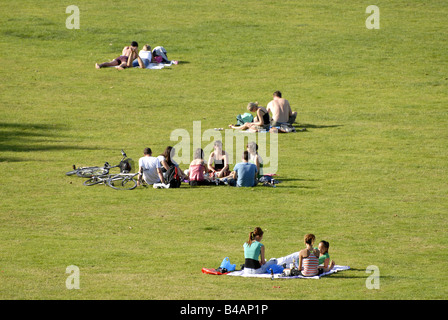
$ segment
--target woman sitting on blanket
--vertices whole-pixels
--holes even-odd
[[[247,162],[255,164],[257,167],[257,178],[259,178],[263,176],[263,161],[262,157],[258,154],[258,145],[254,142],[249,142],[247,145],[247,150],[249,153],[249,161]]]
[[[162,166],[162,172],[165,178],[166,173],[172,165],[173,165],[178,168],[178,170],[179,174],[182,179],[186,178],[186,176],[182,170],[180,168],[178,163],[173,159],[172,158],[175,154],[175,148],[168,146],[164,151],[164,152],[157,157],[159,160]]]
[[[306,234],[304,238],[305,246],[307,247],[299,252],[299,257],[298,268],[300,271],[300,275],[307,277],[315,276],[323,273],[324,270],[318,268],[319,264],[319,258],[320,254],[319,250],[313,247],[314,242],[316,237],[312,234]]]
[[[326,241],[322,240],[318,245],[318,249],[320,253],[318,260],[319,266],[318,268],[323,270],[323,272],[327,272],[333,269],[335,264],[335,263],[332,259],[330,264],[330,256],[328,252],[329,247],[329,243]]]
[[[254,274],[258,274],[265,273],[268,267],[274,264],[276,264],[276,260],[271,260],[266,263],[265,256],[265,248],[261,241],[264,233],[260,227],[256,227],[253,232],[250,232],[249,236],[249,240],[243,245],[244,249],[244,255],[245,259],[244,270],[245,273]],[[257,259],[260,257],[260,260]]]
[[[254,120],[254,122],[247,122],[241,126],[229,125],[230,128],[241,130],[248,130],[252,132],[257,132],[261,130],[269,131],[270,127],[270,118],[269,113],[266,108],[262,107],[263,106],[258,106],[258,102],[250,102],[247,107],[250,112],[255,112],[257,115]]]
[[[204,153],[202,149],[198,148],[194,153],[194,158],[190,165],[188,170],[189,184],[192,186],[202,185],[206,185],[210,183],[209,182],[205,177],[206,172],[207,174],[207,169],[205,164],[204,161]],[[186,172],[187,174],[187,169]]]
[[[214,142],[214,151],[210,154],[208,162],[208,168],[211,177],[215,176],[219,178],[227,177],[230,173],[229,166],[229,157],[227,152],[222,149],[222,141],[218,140]]]

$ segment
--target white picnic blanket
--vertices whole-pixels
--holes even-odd
[[[311,277],[297,276],[289,276],[283,277],[281,273],[274,274],[274,279],[295,279],[299,278],[310,279],[319,279],[324,276],[328,275],[341,271],[350,269],[350,267],[349,266],[345,266],[335,265],[333,269],[327,272],[320,275]],[[262,278],[272,278],[271,274],[267,273],[257,274],[249,274],[244,272],[244,270],[239,270],[241,271],[236,271],[228,273],[227,275],[230,276],[255,277]]]
[[[169,62],[171,63],[149,63],[147,67],[145,68],[150,69],[161,69],[167,66],[169,66],[173,65],[173,61]]]

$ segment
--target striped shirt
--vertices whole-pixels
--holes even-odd
[[[305,276],[314,276],[318,274],[318,267],[319,263],[318,258],[317,258],[314,253],[314,249],[312,252],[310,249],[308,257],[304,258],[303,259],[303,266],[302,275]]]

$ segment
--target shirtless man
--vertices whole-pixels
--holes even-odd
[[[273,100],[267,104],[267,111],[272,113],[271,127],[272,126],[274,127],[279,126],[283,123],[288,123],[292,125],[295,121],[297,116],[297,112],[292,112],[289,102],[286,99],[282,98],[282,95],[280,91],[276,91],[273,95]]]
[[[120,70],[131,67],[133,62],[138,56],[138,43],[134,41],[133,41],[130,46],[124,47],[122,51],[122,55],[110,62],[106,62],[101,64],[96,63],[95,66],[98,69],[105,67],[111,67],[113,66]]]

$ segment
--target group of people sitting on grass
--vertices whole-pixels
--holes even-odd
[[[139,165],[138,186],[144,183],[151,185],[155,188],[168,188],[173,187],[173,179],[177,179],[181,182],[188,182],[190,186],[207,185],[227,185],[239,187],[254,187],[260,182],[270,182],[272,177],[263,175],[263,161],[261,157],[257,152],[258,147],[255,142],[248,142],[247,149],[243,153],[241,162],[236,164],[231,172],[229,168],[229,156],[227,152],[223,150],[221,141],[218,140],[214,142],[214,149],[209,157],[208,162],[205,162],[203,149],[199,148],[194,151],[193,159],[188,168],[184,172],[173,158],[175,151],[174,147],[168,146],[163,153],[156,157],[152,156],[152,150],[146,147],[143,152],[144,156],[139,159]]]
[[[138,43],[135,41],[133,41],[130,46],[124,47],[120,56],[109,62],[105,62],[100,64],[96,63],[95,66],[98,69],[109,67],[114,67],[120,70],[127,68],[135,67],[144,69],[149,67],[151,63],[152,64],[166,64],[164,65],[178,64],[178,61],[174,60],[170,61],[167,56],[167,52],[164,47],[158,46],[153,49],[152,50],[150,44],[145,44],[142,49],[143,50],[138,51]]]
[[[229,128],[240,130],[247,130],[251,132],[273,132],[277,133],[281,132],[285,133],[290,132],[295,132],[294,126],[292,126],[295,121],[297,116],[297,112],[293,112],[288,100],[282,98],[282,93],[276,90],[273,94],[273,100],[268,103],[266,108],[258,105],[258,102],[250,102],[247,107],[247,109],[250,113],[254,113],[257,115],[254,117],[246,113],[250,117],[241,117],[241,114],[237,118],[240,123],[238,125],[230,124]],[[243,119],[249,119],[246,123]],[[272,117],[269,116],[271,112]]]
[[[297,269],[299,273],[297,275],[308,277],[316,276],[334,269],[335,263],[332,259],[330,262],[329,247],[329,243],[323,240],[319,243],[318,248],[314,247],[315,235],[311,234],[306,234],[304,238],[305,248],[299,251],[284,257],[271,259],[266,262],[265,255],[265,246],[261,243],[264,232],[260,227],[256,227],[249,235],[249,240],[243,244],[245,261],[244,266],[244,272],[250,274],[257,274],[266,273],[267,270],[274,265],[292,267]]]

